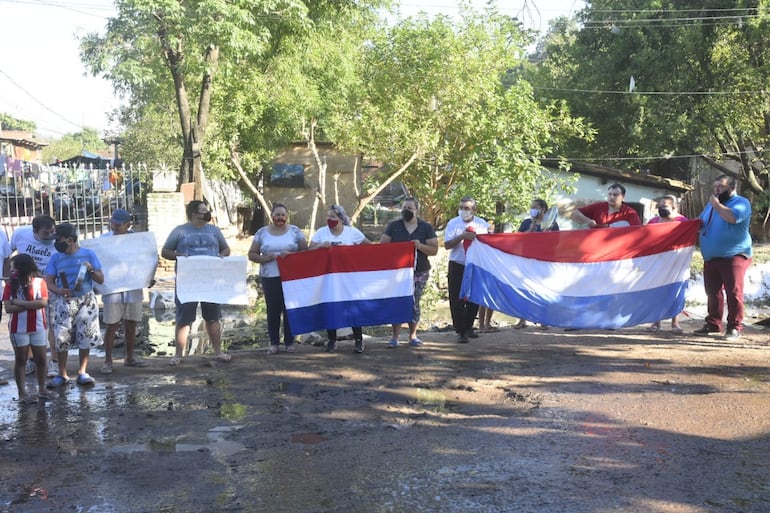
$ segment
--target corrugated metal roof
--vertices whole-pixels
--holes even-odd
[[[583,162],[567,160],[571,167],[567,170],[571,172],[607,178],[615,181],[668,189],[674,191],[681,192],[685,192],[693,190],[693,186],[683,181],[642,173],[635,173],[598,165]],[[563,161],[556,159],[542,159],[540,164],[550,169],[559,169]]]

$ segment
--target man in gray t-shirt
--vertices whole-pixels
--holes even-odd
[[[230,249],[221,231],[211,223],[211,214],[206,204],[198,200],[193,200],[186,206],[186,212],[189,222],[173,229],[163,246],[160,256],[169,260],[176,260],[180,257],[213,256],[229,257]],[[181,304],[176,297],[176,352],[169,364],[173,366],[181,364],[191,325],[196,317],[198,302],[193,302]],[[221,304],[200,302],[202,314],[205,321],[207,333],[215,353],[215,358],[222,361],[230,361],[230,355],[221,351]]]

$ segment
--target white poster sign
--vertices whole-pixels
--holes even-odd
[[[198,256],[194,257],[177,257],[177,277],[176,292],[180,303],[195,302],[206,302],[233,305],[248,305],[247,284],[247,276],[248,262],[245,256],[218,257],[208,256]]]
[[[95,284],[95,292],[99,294],[107,294],[145,288],[149,286],[154,276],[158,262],[158,251],[155,237],[152,232],[138,232],[119,235],[104,236],[80,241],[80,246],[93,250],[101,262],[105,280],[103,284]]]

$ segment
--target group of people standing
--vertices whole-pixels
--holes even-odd
[[[52,389],[68,384],[67,353],[73,343],[78,349],[77,385],[92,385],[95,381],[87,370],[90,349],[104,342],[105,358],[101,373],[112,373],[114,339],[121,321],[125,321],[126,347],[125,366],[145,365],[135,354],[136,325],[141,319],[142,289],[103,295],[103,317],[106,329],[103,341],[99,325],[99,307],[93,285],[105,282],[101,264],[94,251],[79,246],[76,227],[66,222],[57,226],[52,218],[44,215],[34,218],[31,226],[16,229],[10,241],[0,236],[0,255],[4,260],[4,276],[8,276],[2,296],[15,355],[14,374],[22,404],[57,397]],[[743,328],[743,278],[753,259],[749,231],[751,204],[736,192],[737,181],[725,174],[713,182],[713,195],[701,215],[700,245],[704,260],[704,283],[709,305],[705,325],[694,333],[703,335],[722,331],[729,340],[740,338]],[[270,355],[279,352],[282,332],[285,352],[295,352],[295,339],[288,322],[277,260],[295,252],[341,245],[371,244],[361,231],[352,226],[343,206],[333,205],[327,210],[326,225],[315,233],[309,244],[302,229],[290,224],[287,206],[277,203],[272,206],[270,223],[256,232],[247,257],[260,265],[259,275],[266,303]],[[474,326],[480,306],[460,297],[467,249],[479,235],[491,233],[490,224],[476,215],[476,201],[468,195],[460,200],[457,216],[448,221],[443,246],[449,251],[448,288],[452,322],[459,344],[479,336]],[[388,224],[378,243],[413,242],[416,254],[414,277],[414,308],[408,327],[407,343],[417,348],[423,345],[417,334],[421,313],[420,303],[431,269],[429,258],[438,253],[438,238],[434,227],[419,217],[419,200],[410,197],[403,200],[400,218]],[[170,260],[204,255],[226,257],[231,251],[221,231],[211,223],[211,214],[205,202],[195,200],[186,205],[188,222],[175,228],[164,243],[160,256]],[[641,225],[637,211],[625,203],[625,187],[613,183],[608,189],[607,200],[576,209],[571,218],[592,228]],[[182,303],[176,298],[175,354],[169,362],[172,366],[181,364],[190,330],[195,318],[199,302]],[[201,311],[216,360],[229,361],[231,356],[221,349],[221,304],[200,302]],[[558,224],[543,225],[548,207],[544,199],[533,200],[529,217],[519,226],[519,232],[559,231]],[[657,203],[658,215],[649,223],[667,223],[687,220],[677,212],[677,199],[666,195]],[[131,215],[124,209],[116,209],[110,219],[110,237],[130,233]],[[36,371],[38,394],[29,394],[24,385],[24,374]],[[352,327],[355,353],[365,352],[361,326]],[[398,348],[402,325],[393,325],[387,348]],[[337,332],[331,329],[327,331],[326,352],[337,350]],[[481,330],[490,328],[491,310],[480,315]],[[673,331],[683,331],[676,316],[670,320]],[[723,292],[727,299],[727,320],[723,326]],[[661,328],[660,320],[648,328],[653,332]],[[50,347],[51,360],[47,363],[46,346]]]
[[[350,219],[343,207],[339,205],[331,205],[327,212],[326,225],[314,233],[309,245],[302,230],[288,223],[288,211],[285,205],[276,202],[271,209],[271,222],[257,231],[248,253],[249,260],[260,264],[260,277],[266,302],[269,343],[268,354],[276,354],[280,348],[280,331],[282,323],[284,348],[285,352],[294,352],[294,338],[288,322],[278,266],[276,260],[298,251],[313,250],[339,245],[372,244],[361,231],[351,225]],[[434,228],[419,217],[419,202],[414,198],[406,198],[402,204],[401,219],[389,223],[380,239],[381,244],[396,242],[414,242],[416,254],[416,265],[414,275],[414,308],[409,326],[408,345],[418,347],[423,344],[416,334],[420,317],[420,300],[430,272],[428,257],[437,254],[438,242]],[[354,352],[359,354],[365,351],[361,326],[353,326]],[[326,352],[337,351],[337,329],[327,329]],[[387,347],[394,348],[398,346],[401,325],[393,325],[391,338]]]
[[[707,302],[707,313],[704,326],[693,332],[699,335],[722,333],[727,340],[737,340],[742,336],[744,313],[744,285],[745,275],[752,263],[752,241],[749,228],[751,220],[751,205],[748,199],[737,194],[737,178],[723,173],[714,180],[708,202],[699,217],[702,223],[699,235],[699,243],[704,262],[703,276]],[[578,209],[573,213],[572,218],[593,228],[640,225],[641,221],[635,210],[624,203],[626,189],[620,184],[613,184],[608,187],[607,202],[600,202]],[[680,222],[688,219],[677,212],[677,199],[672,196],[664,196],[657,202],[658,215],[648,223]],[[683,330],[676,316],[671,319],[672,331],[680,334]],[[661,325],[659,320],[647,328],[651,331],[659,330]],[[724,314],[725,303],[727,307],[726,320]]]
[[[100,261],[94,251],[79,246],[77,228],[69,223],[56,224],[51,216],[43,215],[34,218],[31,226],[18,227],[3,247],[6,280],[2,298],[5,312],[11,316],[8,322],[10,341],[15,353],[14,374],[20,402],[26,404],[57,397],[54,389],[70,383],[67,365],[68,352],[71,346],[77,346],[79,355],[76,383],[82,386],[94,385],[95,381],[87,369],[91,348],[105,344],[104,373],[112,372],[112,351],[115,335],[121,320],[126,320],[126,366],[144,365],[134,354],[136,323],[141,320],[142,290],[103,295],[106,335],[102,337],[99,320],[99,307],[93,285],[104,283],[104,275]],[[116,209],[110,219],[111,232],[106,235],[118,235],[128,233],[131,222],[130,214],[124,209]],[[29,393],[25,388],[24,375],[36,373],[38,394]],[[46,346],[50,346],[50,361],[46,353]]]

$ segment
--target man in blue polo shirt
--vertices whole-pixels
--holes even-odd
[[[752,209],[749,201],[736,193],[737,182],[735,178],[728,175],[720,175],[713,183],[713,194],[700,217],[703,223],[700,234],[700,247],[704,262],[704,285],[707,296],[708,314],[706,318],[706,324],[694,333],[701,335],[722,332],[724,305],[722,291],[726,295],[728,312],[725,333],[726,340],[738,340],[742,334],[744,311],[743,291],[745,274],[752,261],[752,241],[749,231]]]

